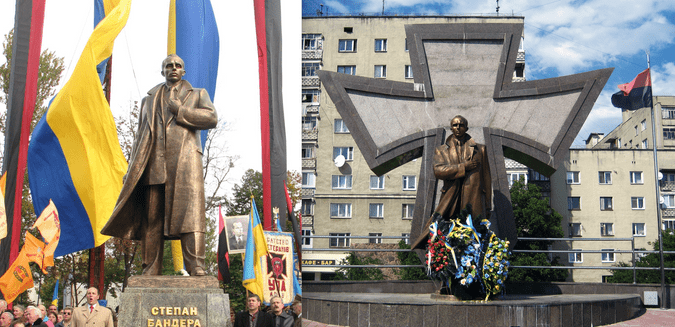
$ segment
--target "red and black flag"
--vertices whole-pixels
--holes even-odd
[[[19,251],[19,241],[21,237],[21,204],[30,128],[36,100],[45,5],[45,0],[16,0],[15,19],[8,100],[3,169],[7,174],[5,199],[7,219],[8,242],[4,241],[0,244],[0,274],[4,273],[12,262],[17,258]]]
[[[228,284],[231,280],[229,269],[230,262],[229,261],[228,244],[226,232],[224,222],[222,215],[220,205],[219,208],[219,239],[217,252],[218,274],[218,280],[221,280]]]
[[[627,110],[635,110],[646,107],[652,107],[652,90],[651,83],[650,70],[649,68],[638,74],[634,80],[629,83],[622,84],[617,87],[622,90],[612,95],[611,101],[614,106],[620,108]]]
[[[259,64],[259,74],[261,125],[262,151],[263,199],[263,225],[265,230],[271,230],[272,207],[282,208],[285,206],[284,187],[287,177],[285,125],[282,99],[281,26],[280,0],[254,0],[254,6]],[[286,224],[286,210],[281,210],[279,216],[282,226]]]

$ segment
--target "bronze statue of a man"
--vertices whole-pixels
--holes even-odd
[[[467,119],[458,114],[451,121],[451,127],[452,135],[447,138],[445,144],[436,147],[433,162],[434,175],[439,180],[443,181],[440,200],[432,216],[427,222],[421,234],[413,244],[413,248],[424,248],[428,235],[427,227],[440,215],[446,220],[456,215],[470,203],[472,210],[472,217],[476,218],[480,215],[485,219],[489,219],[490,212],[492,205],[492,190],[490,169],[485,146],[475,142],[467,132],[469,128]]]
[[[437,147],[433,158],[434,176],[443,182],[441,198],[435,212],[447,219],[456,215],[469,204],[471,204],[473,218],[482,215],[484,219],[489,219],[492,202],[491,174],[485,146],[475,142],[467,132],[469,128],[467,120],[463,116],[457,115],[451,121],[451,127],[452,135],[446,139],[445,144]]]
[[[143,275],[161,275],[164,239],[180,239],[186,270],[193,276],[203,276],[205,255],[205,200],[200,130],[215,128],[217,124],[217,114],[206,90],[192,87],[190,83],[182,79],[186,72],[182,58],[174,54],[167,57],[162,63],[162,75],[167,81],[152,88],[142,100],[138,130],[135,137],[128,171],[125,177],[123,187],[110,220],[102,230],[103,234],[122,238],[142,241]]]

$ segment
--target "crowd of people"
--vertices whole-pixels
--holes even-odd
[[[0,299],[0,327],[27,327],[31,326],[50,327],[81,327],[88,326],[88,323],[96,322],[96,326],[109,327],[114,327],[112,310],[106,307],[103,307],[98,304],[99,296],[97,288],[89,288],[87,292],[87,305],[74,308],[68,306],[60,310],[53,304],[47,308],[43,305],[31,306],[24,306],[20,304],[14,304],[11,311],[7,309],[8,305],[6,301]]]
[[[27,327],[31,326],[50,327],[71,327],[88,326],[92,319],[96,319],[96,326],[109,327],[115,327],[112,310],[106,307],[101,307],[98,303],[99,296],[97,288],[89,288],[87,292],[87,305],[74,308],[68,306],[60,310],[53,304],[47,308],[43,305],[25,307],[19,304],[14,304],[12,310],[8,310],[8,305],[6,301],[0,299],[0,327]],[[291,305],[285,307],[281,298],[277,296],[271,298],[270,305],[266,311],[261,309],[262,303],[259,297],[253,293],[247,297],[246,310],[240,312],[233,316],[234,327],[302,327],[302,304],[300,299],[296,299]]]
[[[250,294],[247,299],[246,306],[247,309],[237,313],[234,317],[234,327],[298,327],[302,326],[302,304],[300,299],[296,299],[292,304],[285,308],[282,299],[277,296],[272,297],[267,311],[261,309],[262,302],[257,294]]]

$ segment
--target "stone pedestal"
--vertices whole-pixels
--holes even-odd
[[[134,276],[129,279],[128,285],[121,297],[118,319],[118,326],[133,327],[161,327],[166,326],[189,327],[209,327],[224,326],[231,327],[229,297],[219,286],[217,279],[212,277],[156,276]]]

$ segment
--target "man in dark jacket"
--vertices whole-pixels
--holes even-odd
[[[260,309],[261,302],[259,297],[255,294],[250,294],[247,300],[247,310],[236,313],[234,327],[274,327],[274,320],[272,316],[268,313],[264,312]]]
[[[47,327],[47,324],[42,322],[42,317],[41,310],[36,307],[32,306],[28,306],[26,310],[27,314],[27,321],[25,325],[26,327],[33,326]]]
[[[288,313],[283,310],[284,309],[283,300],[278,296],[273,296],[270,301],[274,322],[274,327],[292,327],[294,320],[292,316]]]

